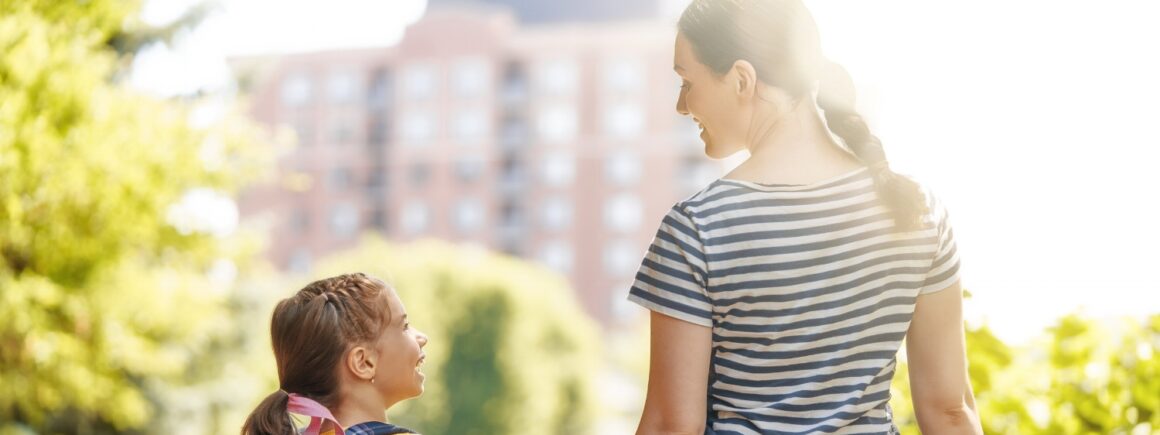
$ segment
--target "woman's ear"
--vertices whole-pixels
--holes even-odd
[[[742,60],[736,60],[731,68],[731,75],[735,82],[733,83],[734,91],[738,97],[747,99],[753,96],[756,91],[757,83],[757,78],[755,68],[748,61]]]
[[[369,382],[374,378],[375,372],[375,359],[373,353],[363,346],[356,346],[347,353],[345,365],[353,376],[359,379]]]

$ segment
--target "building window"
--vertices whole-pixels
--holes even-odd
[[[508,116],[503,119],[500,141],[502,147],[509,148],[518,148],[527,144],[528,140],[528,128],[526,120],[520,116]]]
[[[348,238],[354,235],[357,231],[359,227],[359,212],[357,208],[350,204],[340,204],[333,207],[330,212],[330,225],[332,234],[339,238]]]
[[[331,102],[343,104],[354,103],[360,92],[358,88],[358,79],[355,72],[348,70],[336,70],[330,72],[326,84],[328,96]]]
[[[701,150],[704,145],[700,137],[700,126],[691,117],[685,116],[679,116],[674,122],[674,129],[676,136],[679,145],[686,149],[691,151],[696,150]]]
[[[631,279],[620,285],[614,286],[609,293],[609,310],[614,320],[622,322],[629,320],[641,314],[639,306],[625,298],[623,293],[633,285]]]
[[[605,162],[605,175],[607,180],[611,183],[620,186],[629,186],[637,183],[641,175],[641,164],[640,160],[635,152],[627,150],[621,150],[611,153]]]
[[[545,94],[557,96],[562,96],[573,95],[579,87],[579,69],[578,64],[575,60],[569,59],[556,59],[540,65],[538,81],[541,89]]]
[[[429,181],[431,177],[431,165],[425,162],[420,161],[411,164],[408,170],[408,176],[409,182],[412,187],[420,188],[425,186]]]
[[[604,247],[603,260],[605,273],[609,276],[615,278],[621,278],[629,276],[634,273],[642,257],[643,252],[638,252],[637,248],[630,240],[624,239],[619,239],[611,242]]]
[[[297,208],[293,210],[289,219],[289,227],[291,232],[296,233],[302,233],[309,232],[310,228],[310,213],[308,209],[302,208]]]
[[[616,93],[631,93],[638,92],[644,88],[644,68],[641,62],[637,59],[625,57],[611,60],[605,63],[604,68],[604,80],[606,88]]]
[[[639,200],[634,196],[630,194],[620,194],[606,200],[604,208],[604,222],[607,228],[620,233],[629,233],[638,229],[642,214],[642,207]]]
[[[715,163],[699,156],[688,156],[681,159],[680,166],[677,172],[678,176],[677,183],[683,189],[690,192],[701,188],[709,184],[722,175],[722,169]]]
[[[644,110],[639,104],[629,103],[618,103],[613,105],[604,111],[603,124],[605,134],[611,137],[619,139],[633,139],[639,137],[644,129]]]
[[[412,146],[420,147],[428,144],[434,140],[436,131],[436,122],[434,116],[430,113],[422,111],[416,111],[406,114],[403,118],[401,127],[402,138],[404,142]]]
[[[382,112],[372,112],[367,122],[367,129],[366,136],[368,145],[381,145],[385,144],[389,135],[389,126],[387,118]]]
[[[453,127],[456,142],[462,145],[477,145],[490,135],[488,123],[485,114],[482,110],[474,109],[469,110],[463,110],[457,113],[454,118]]]
[[[546,242],[542,247],[540,253],[540,258],[542,262],[555,271],[566,274],[571,271],[573,263],[573,252],[571,246],[566,242],[559,240]]]
[[[427,205],[422,202],[413,202],[408,204],[403,208],[400,223],[404,232],[409,235],[413,235],[425,232],[427,230],[430,220],[430,211]]]
[[[572,224],[573,216],[573,209],[572,204],[569,200],[562,197],[552,197],[543,202],[541,213],[541,218],[543,229],[554,231],[564,230]]]
[[[455,206],[454,211],[454,222],[456,229],[462,233],[466,233],[474,231],[482,227],[485,221],[484,209],[480,201],[473,198],[466,198],[458,201]]]
[[[505,153],[502,158],[500,163],[501,169],[500,180],[502,187],[506,190],[518,190],[526,186],[525,168],[520,158],[514,153]]]
[[[557,106],[547,107],[538,113],[537,122],[537,129],[539,137],[546,142],[553,143],[565,143],[573,140],[577,137],[579,124],[577,111],[574,105],[555,105]]]
[[[353,123],[349,117],[341,116],[331,119],[330,132],[330,141],[336,145],[343,145],[352,143],[354,140],[354,127]]]
[[[281,99],[283,104],[287,106],[301,106],[310,102],[312,94],[312,84],[309,77],[304,73],[294,73],[285,78],[281,87]]]
[[[313,120],[307,117],[301,117],[293,123],[293,128],[296,140],[298,145],[303,147],[312,145],[314,142],[314,129]]]
[[[453,82],[456,95],[461,98],[470,99],[479,97],[487,90],[491,80],[491,76],[488,64],[485,59],[479,58],[467,58],[457,62],[453,70]]]
[[[542,178],[548,185],[556,187],[566,186],[572,183],[575,177],[576,168],[575,160],[572,154],[567,152],[554,152],[548,154],[544,157],[542,171]]]
[[[334,191],[344,191],[348,189],[352,183],[353,174],[350,168],[342,167],[333,168],[329,171],[327,179],[327,184],[330,189]]]
[[[392,86],[390,72],[381,68],[373,71],[371,77],[369,85],[366,91],[366,101],[367,105],[373,108],[382,108],[390,106],[393,96],[391,86]]]
[[[287,269],[294,273],[308,273],[312,266],[312,257],[310,251],[306,248],[298,248],[294,250],[287,263]]]
[[[437,76],[438,72],[435,66],[427,64],[413,64],[405,68],[403,72],[403,90],[404,94],[409,100],[420,101],[433,99],[437,92]]]
[[[482,158],[478,156],[463,156],[456,159],[455,164],[455,170],[456,176],[461,182],[466,183],[474,182],[481,178],[484,166],[484,162]]]
[[[501,94],[502,101],[509,106],[513,106],[526,101],[528,90],[528,81],[522,64],[518,62],[510,62],[506,64],[502,83]]]
[[[504,201],[501,207],[501,225],[506,230],[517,230],[522,229],[525,225],[524,211],[521,205],[513,201]]]
[[[385,232],[387,229],[387,215],[386,210],[379,208],[374,208],[369,213],[368,224],[370,228],[378,231]]]

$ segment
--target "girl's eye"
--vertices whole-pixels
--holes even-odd
[[[409,330],[410,329],[410,325],[409,323],[405,323],[403,326],[404,331],[405,330]]]

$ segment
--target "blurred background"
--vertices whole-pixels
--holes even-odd
[[[277,384],[267,323],[274,304],[315,278],[358,270],[380,276],[396,286],[416,326],[429,333],[426,394],[392,409],[391,420],[429,434],[620,434],[634,431],[647,378],[647,312],[624,301],[636,267],[665,211],[745,158],[705,159],[695,125],[674,112],[679,80],[671,71],[675,22],[687,1],[673,0],[281,0],[9,0],[0,8],[0,434],[231,433]],[[1157,262],[1160,139],[1152,132],[1160,115],[1160,5],[1141,1],[1067,2],[1039,0],[967,2],[806,0],[819,24],[826,53],[851,71],[859,87],[859,105],[898,168],[933,188],[951,211],[964,263],[970,371],[987,433],[1160,434],[1160,283],[1149,274]],[[897,372],[892,404],[903,433],[916,433],[904,369]]]

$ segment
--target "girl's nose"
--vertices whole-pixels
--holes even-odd
[[[416,332],[416,341],[419,343],[420,347],[421,347],[425,346],[428,342],[428,338],[424,333],[417,331]]]

